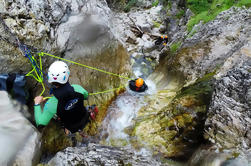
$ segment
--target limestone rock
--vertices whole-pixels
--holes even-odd
[[[155,165],[157,166],[161,164],[156,160],[143,155],[137,154],[136,154],[130,150],[125,148],[117,148],[113,147],[113,148],[96,144],[89,144],[85,147],[74,147],[76,148],[69,147],[62,151],[57,153],[55,157],[50,160],[48,164],[50,166],[60,166],[67,165],[70,163],[75,166],[76,165],[88,165],[92,166],[99,165],[106,165],[104,166],[112,165],[116,166],[121,165],[128,165],[139,166],[144,165],[146,166]]]
[[[37,132],[33,132],[31,136],[25,141],[25,145],[24,146],[17,154],[15,161],[13,165],[22,166],[31,166],[35,164],[39,163],[39,162],[41,155],[41,144],[40,140],[41,136],[40,133]],[[35,131],[35,129],[33,130]]]
[[[250,9],[240,8],[232,8],[220,14],[214,21],[201,25],[200,30],[193,37],[185,39],[177,54],[163,58],[155,71],[150,77],[156,83],[156,87],[160,90],[155,95],[149,98],[148,105],[140,111],[136,119],[134,135],[145,142],[156,151],[161,152],[168,156],[175,156],[184,155],[185,151],[189,153],[189,146],[203,137],[203,126],[213,90],[212,82],[205,81],[210,77],[220,79],[231,69],[245,66],[249,68],[250,64]],[[250,147],[249,138],[250,115],[247,110],[250,109],[249,104],[249,88],[250,84],[244,82],[248,82],[249,78],[250,69],[245,69],[244,73],[233,77],[233,86],[237,86],[237,93],[231,89],[229,93],[234,100],[226,96],[226,102],[229,102],[229,107],[224,101],[225,99],[222,93],[216,98],[212,97],[212,103],[217,103],[217,108],[214,114],[209,114],[208,123],[208,131],[213,126],[219,127],[211,130],[209,136],[213,143],[221,142],[221,147],[234,146],[241,144],[240,148]],[[229,121],[220,114],[218,118],[219,112],[224,112],[225,117],[229,116]],[[230,78],[225,78],[225,82],[232,82]],[[229,133],[227,138],[223,138],[225,132]],[[226,109],[221,105],[220,100],[226,105]],[[211,116],[218,117],[210,122]],[[189,139],[191,135],[197,139]],[[221,87],[225,92],[227,87]],[[180,145],[187,142],[187,145]],[[186,126],[183,131],[182,126]],[[179,43],[173,43],[174,46]],[[237,140],[238,136],[241,139]],[[182,97],[179,95],[183,93]]]
[[[250,102],[250,97],[249,93],[251,85],[251,76],[250,72],[251,66],[251,61],[248,61],[246,66],[234,69],[230,71],[223,77],[216,82],[213,96],[208,113],[208,117],[206,121],[206,136],[209,140],[217,145],[222,148],[247,149],[251,148],[251,132],[251,112],[250,114],[251,107]]]
[[[215,71],[217,71],[217,76],[224,74],[229,70],[235,66],[240,65],[247,59],[250,57],[247,52],[250,47],[250,28],[251,30],[250,21],[250,9],[232,7],[232,8],[219,14],[216,19],[205,24],[200,24],[198,28],[198,32],[191,37],[187,37],[182,43],[182,44],[175,40],[179,38],[174,36],[177,34],[175,32],[172,40],[173,41],[170,45],[170,49],[172,49],[175,51],[179,50],[175,56],[166,56],[160,63],[159,67],[156,72],[166,72],[170,73],[174,72],[183,74],[187,81],[186,85],[194,83],[197,79],[208,73]],[[182,33],[182,31],[178,31],[177,33]]]
[[[201,26],[199,31],[190,38],[187,38],[182,46],[183,49],[177,54],[179,59],[175,59],[176,63],[179,67],[178,66],[178,70],[184,73],[187,78],[192,82],[196,79],[203,76],[205,74],[221,68],[221,66],[228,67],[227,71],[233,67],[233,66],[238,65],[243,62],[242,59],[249,57],[241,53],[241,49],[247,46],[251,39],[250,36],[250,32],[251,28],[250,23],[250,9],[245,9],[232,7],[232,8],[219,14],[216,19],[205,24]],[[227,36],[231,36],[233,40],[229,40]]]

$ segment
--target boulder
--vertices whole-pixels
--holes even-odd
[[[24,115],[28,115],[27,112],[27,107],[21,105],[17,102],[13,101],[9,98],[7,93],[3,91],[0,91],[0,96],[1,100],[0,107],[1,112],[0,121],[1,119],[0,128],[0,144],[1,148],[0,153],[0,165],[9,165],[11,164],[23,166],[31,166],[38,163],[40,158],[41,153],[41,145],[40,140],[41,136],[39,133],[26,118]]]

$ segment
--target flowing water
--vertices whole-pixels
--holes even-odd
[[[125,92],[119,95],[115,101],[108,107],[107,115],[103,122],[102,127],[101,125],[102,130],[100,134],[100,139],[102,144],[113,146],[126,146],[134,149],[136,153],[151,157],[152,153],[148,148],[144,146],[144,143],[141,143],[143,146],[139,147],[140,146],[135,145],[135,137],[129,135],[132,133],[134,122],[138,112],[142,107],[146,105],[145,97],[149,95],[153,95],[157,93],[156,87],[154,83],[150,80],[146,79],[145,81],[149,88],[146,92],[142,93],[133,92],[127,87]],[[173,161],[174,160],[163,160],[165,164],[163,165],[174,166],[223,166],[251,166],[249,159],[247,159],[251,156],[240,156],[237,158],[231,158],[231,154],[227,154],[224,152],[220,152],[211,151],[208,149],[202,150],[199,148],[193,155],[190,160],[186,163]],[[134,73],[136,77],[147,78],[145,77],[151,73],[144,71],[153,71],[149,68],[143,68],[141,64],[143,60],[142,59],[137,61],[140,62],[133,66]]]
[[[154,93],[155,93],[155,88],[154,84],[150,80],[146,80],[146,84],[147,84],[149,89],[145,92],[141,93],[134,92],[127,88],[125,93],[122,94],[118,96],[116,100],[110,105],[108,109],[108,113],[105,119],[101,128],[102,128],[101,136],[102,142],[109,145],[120,146],[124,146],[129,144],[131,139],[129,135],[128,135],[126,131],[132,124],[133,126],[133,120],[136,116],[141,107],[145,105],[144,98],[146,95],[150,95]]]

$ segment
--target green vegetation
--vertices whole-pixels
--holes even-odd
[[[188,9],[189,8],[190,8],[194,14],[198,14],[204,11],[207,11],[210,7],[210,2],[209,4],[208,0],[187,0]]]
[[[242,6],[246,6],[247,8],[251,7],[251,1],[249,0],[240,0],[236,6],[241,7]]]
[[[159,28],[161,25],[159,22],[153,21],[154,26],[155,28]]]
[[[172,54],[176,52],[180,47],[181,46],[181,42],[179,41],[180,42],[176,42],[172,44],[171,43],[170,50]]]
[[[187,0],[187,4],[188,8],[190,8],[195,15],[189,21],[187,25],[187,30],[190,32],[195,24],[197,24],[201,21],[203,21],[203,23],[206,23],[214,19],[219,13],[232,7],[233,6],[241,7],[242,6],[251,7],[251,1],[249,0]]]
[[[197,31],[198,30],[194,30],[192,31],[188,34],[186,38],[189,38],[193,36]]]
[[[155,7],[159,4],[159,0],[154,0],[156,1],[152,2],[152,6]]]
[[[176,16],[179,20],[183,15],[184,17],[185,11],[184,10],[180,10],[179,13],[176,14]]]
[[[127,4],[125,5],[124,10],[125,12],[129,12],[131,8],[135,5],[136,5],[137,1],[138,0],[129,0]]]

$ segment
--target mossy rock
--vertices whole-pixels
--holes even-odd
[[[45,157],[51,155],[53,155],[59,151],[63,150],[64,149],[69,146],[72,146],[72,141],[67,137],[66,136],[63,130],[59,124],[53,120],[46,126],[46,127],[42,129],[42,153]]]
[[[212,94],[213,88],[213,77],[215,73],[209,73],[202,78],[198,79],[195,83],[187,87],[183,87],[171,101],[168,105],[164,107],[160,110],[155,110],[155,116],[149,115],[149,112],[154,115],[153,108],[153,103],[149,102],[151,106],[148,105],[144,107],[139,111],[140,113],[135,123],[135,127],[132,133],[136,136],[139,141],[142,141],[153,150],[154,153],[161,153],[167,157],[181,158],[185,158],[189,157],[192,153],[195,147],[199,145],[203,139],[203,127],[207,109]],[[163,101],[163,94],[159,96]],[[158,98],[155,100],[159,100]]]

